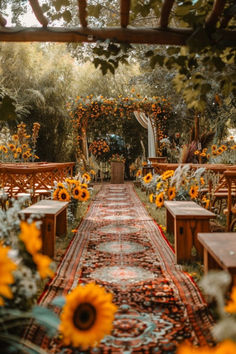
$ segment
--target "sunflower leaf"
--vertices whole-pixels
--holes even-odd
[[[53,300],[51,303],[52,305],[62,308],[65,304],[65,297],[61,296],[59,296],[54,299]]]
[[[32,310],[32,314],[35,320],[41,325],[46,328],[49,336],[54,336],[56,333],[57,332],[60,321],[58,317],[50,310],[44,307],[40,306],[34,306]]]

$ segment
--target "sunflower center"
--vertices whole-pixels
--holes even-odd
[[[64,193],[62,193],[61,196],[62,199],[66,199],[66,194]]]
[[[85,199],[86,194],[84,191],[81,195],[83,199],[84,197]]]
[[[79,191],[77,189],[74,191],[75,195],[78,195],[79,193]]]
[[[96,319],[96,311],[94,307],[91,304],[87,303],[81,303],[77,308],[75,311],[73,318],[74,325],[80,330],[89,330],[93,325]]]

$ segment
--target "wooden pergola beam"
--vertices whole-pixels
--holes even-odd
[[[80,21],[82,27],[86,28],[88,24],[87,21],[87,12],[86,8],[87,4],[86,0],[78,0],[79,13],[79,17]]]
[[[6,27],[4,28],[0,28],[0,41],[13,42],[95,42],[99,40],[104,40],[109,39],[115,42],[126,43],[158,44],[174,45],[178,46],[185,45],[186,41],[195,32],[191,29],[179,28],[158,29],[148,28],[124,28],[116,27],[98,28],[82,27],[65,29],[60,27],[55,27],[39,28],[35,27],[27,28],[12,28]],[[221,39],[225,41],[229,45],[233,47],[236,46],[236,30],[220,30]]]
[[[7,21],[2,15],[1,13],[0,16],[0,26],[5,27],[7,23]]]
[[[47,27],[49,22],[47,18],[45,17],[41,8],[39,4],[38,0],[29,0],[30,4],[35,15],[40,24],[44,27]]]
[[[122,28],[126,28],[127,27],[129,23],[129,19],[130,3],[132,1],[128,0],[120,0],[120,24]]]
[[[226,1],[227,0],[215,0],[213,6],[212,10],[207,17],[205,23],[206,28],[210,29],[215,27],[218,20],[224,9],[224,8]]]
[[[175,0],[164,0],[164,2],[162,6],[160,17],[160,27],[162,28],[166,28],[168,27],[169,17],[174,1]]]

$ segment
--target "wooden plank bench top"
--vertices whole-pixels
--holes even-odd
[[[203,247],[199,242],[197,238],[197,232],[210,232],[210,227],[209,220],[216,217],[216,215],[200,206],[196,203],[192,201],[165,201],[164,205],[166,208],[166,218],[167,232],[174,233],[175,247],[175,257],[176,263],[184,262],[193,260],[193,249],[197,250],[197,254],[201,259],[203,256]]]
[[[56,216],[67,207],[69,203],[67,202],[63,202],[51,200],[42,200],[20,211],[20,214],[35,214],[54,215]]]
[[[67,210],[68,202],[63,202],[51,200],[42,200],[24,209],[19,212],[20,216],[30,217],[32,215],[37,215],[41,216],[42,223],[41,226],[41,234],[43,246],[42,247],[42,253],[47,255],[50,257],[54,257],[55,249],[56,235],[65,235],[67,231]]]
[[[164,205],[169,211],[172,215],[174,217],[180,218],[183,219],[188,219],[191,217],[203,219],[204,218],[208,219],[211,218],[215,218],[216,216],[215,214],[204,208],[200,206],[196,203],[192,201],[166,201],[165,200]]]
[[[205,273],[212,269],[216,269],[220,268],[227,271],[231,274],[233,279],[233,283],[236,284],[236,232],[227,232],[225,233],[198,233],[198,238],[199,242],[203,245],[204,249],[204,265]]]

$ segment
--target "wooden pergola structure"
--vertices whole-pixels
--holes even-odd
[[[133,43],[156,44],[182,46],[186,44],[188,40],[195,36],[196,32],[193,28],[176,28],[169,26],[169,21],[170,13],[175,11],[174,0],[164,0],[161,8],[160,17],[156,21],[157,27],[129,27],[131,9],[131,0],[120,0],[120,27],[108,27],[96,28],[88,26],[87,15],[87,0],[77,0],[78,4],[78,14],[80,22],[80,27],[73,28],[57,27],[53,27],[49,26],[49,21],[44,14],[38,0],[28,0],[41,27],[6,27],[7,20],[0,14],[0,41],[15,42],[94,42],[109,39],[118,43]],[[212,44],[220,43],[226,46],[232,47],[236,46],[236,30],[228,28],[228,25],[235,12],[224,12],[226,4],[226,0],[215,0],[212,8],[206,17],[205,22],[205,29]],[[215,26],[220,19],[220,28]]]

